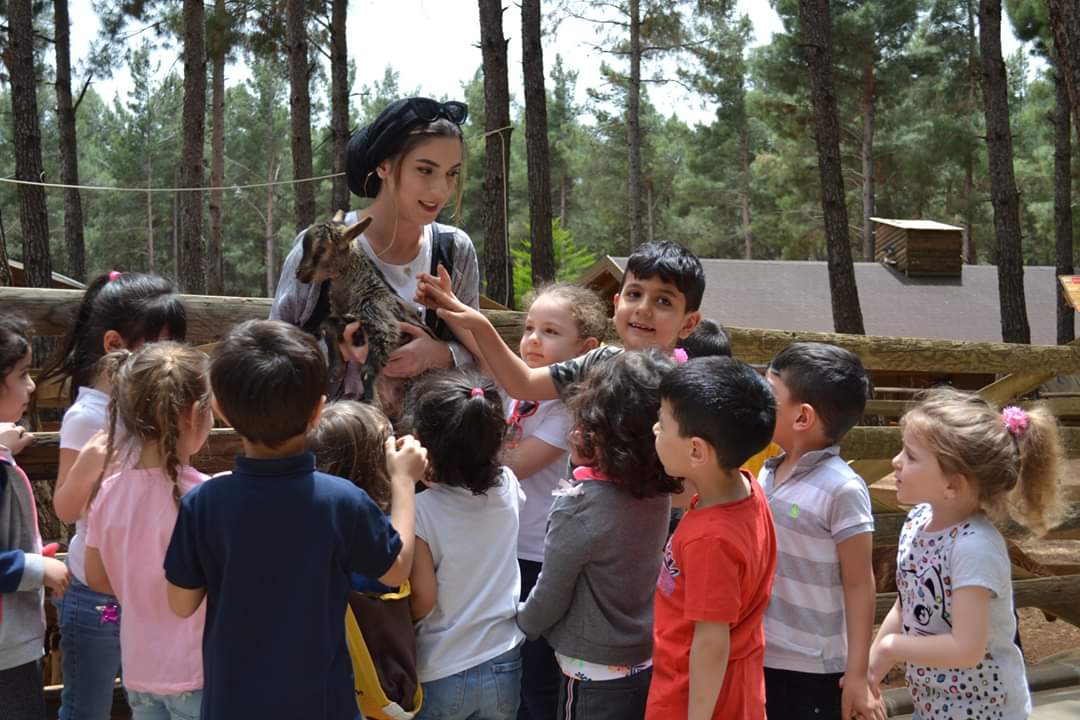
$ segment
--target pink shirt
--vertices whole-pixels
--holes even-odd
[[[86,546],[98,549],[112,587],[123,608],[120,633],[124,685],[134,691],[169,695],[201,689],[203,685],[202,643],[206,606],[205,601],[191,617],[182,620],[172,613],[168,605],[163,561],[178,514],[169,477],[160,469],[135,469],[127,468],[106,479],[90,510]],[[181,494],[185,493],[209,477],[185,465],[180,472]]]

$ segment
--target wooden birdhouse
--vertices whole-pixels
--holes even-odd
[[[871,217],[874,224],[875,250],[875,260],[910,277],[936,276],[941,277],[960,277],[962,261],[962,228],[928,220],[908,220]]]

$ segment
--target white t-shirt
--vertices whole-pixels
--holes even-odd
[[[503,468],[499,483],[484,495],[475,495],[463,488],[434,486],[416,496],[416,536],[427,543],[433,556],[438,589],[437,599],[431,612],[416,624],[417,670],[421,683],[447,677],[492,659],[518,646],[525,639],[515,620],[520,590],[520,576],[515,553],[520,505],[526,500],[515,475],[507,468]]]
[[[559,480],[566,477],[570,453],[566,452],[550,464],[532,475],[521,479],[521,484],[526,496],[526,502],[521,511],[517,556],[522,559],[542,563],[548,515],[554,499],[553,491],[557,489]],[[569,451],[568,435],[570,428],[570,420],[562,401],[542,401],[534,414],[521,420],[522,433],[519,440],[533,436],[554,447]],[[511,417],[515,403],[514,399],[506,399],[504,406],[507,419]]]
[[[63,417],[60,430],[60,448],[79,451],[92,436],[100,430],[107,429],[107,408],[110,396],[92,387],[82,386],[78,388],[75,402],[68,408]],[[70,570],[80,582],[86,583],[85,562],[86,517],[82,516],[76,522],[76,531],[69,544],[68,563]]]
[[[1002,536],[984,515],[975,515],[955,525],[933,532],[922,529],[932,520],[932,507],[924,503],[910,512],[901,532],[897,556],[897,583],[902,609],[902,627],[905,634],[919,636],[946,634],[952,631],[952,592],[963,587],[982,587],[991,590],[989,633],[986,651],[982,661],[972,669],[940,668],[907,664],[906,678],[918,716],[923,720],[972,717],[999,720],[1021,720],[1030,716],[1031,706],[1022,654],[1014,642],[1016,627],[1008,552]]]
[[[423,234],[417,254],[412,260],[403,264],[394,264],[386,262],[377,256],[364,234],[359,235],[360,246],[383,274],[387,282],[398,296],[405,299],[416,307],[418,314],[422,315],[426,308],[422,305],[414,302],[417,286],[416,276],[421,272],[428,273],[431,269],[432,239],[433,225],[428,225],[423,228]],[[447,270],[453,272],[452,267]]]

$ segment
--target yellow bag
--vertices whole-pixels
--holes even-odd
[[[422,705],[423,693],[416,674],[416,655],[412,621],[408,600],[410,587],[407,581],[395,592],[381,594],[352,592],[345,613],[346,639],[354,674],[354,683],[358,707],[364,717],[376,720],[410,720],[417,715]],[[406,701],[405,697],[411,697],[411,703]]]

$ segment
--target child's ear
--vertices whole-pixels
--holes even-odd
[[[111,329],[106,331],[103,337],[103,349],[106,354],[112,352],[128,347],[122,335],[115,330]]]
[[[211,395],[211,405],[213,412],[221,421],[224,426],[232,427],[232,424],[222,410],[215,395]]]
[[[693,311],[686,315],[678,336],[681,339],[685,339],[690,335],[700,322],[701,318],[700,311]]]
[[[322,395],[312,412],[308,420],[305,433],[312,431],[317,425],[320,419],[321,415],[326,403],[326,396]]]
[[[795,420],[794,425],[795,429],[804,432],[809,431],[818,423],[819,419],[813,406],[807,403],[801,403],[799,407],[799,413]]]
[[[690,446],[689,459],[692,466],[696,468],[709,463],[713,452],[711,446],[702,438],[696,436],[691,438]]]
[[[595,337],[589,337],[582,342],[579,349],[579,354],[583,354],[599,347],[600,341]]]

